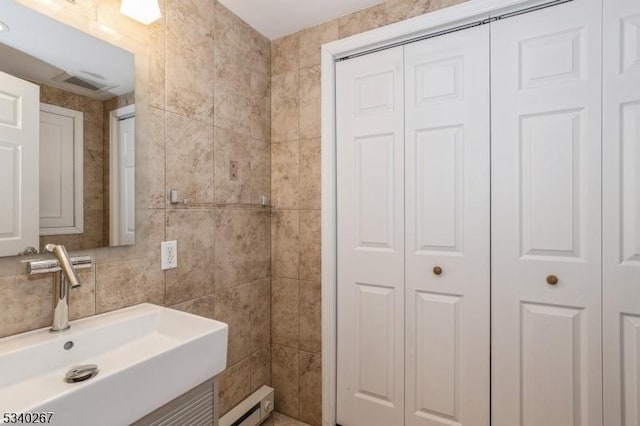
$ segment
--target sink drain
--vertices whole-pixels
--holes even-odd
[[[75,367],[71,369],[66,373],[64,378],[65,382],[70,383],[75,383],[85,381],[95,376],[99,373],[98,366],[94,364],[88,364]]]

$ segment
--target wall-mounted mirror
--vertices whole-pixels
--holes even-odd
[[[13,256],[32,248],[40,251],[49,242],[63,244],[70,250],[133,244],[135,239],[135,59],[132,53],[38,13],[11,0],[1,0],[0,9],[0,256]]]

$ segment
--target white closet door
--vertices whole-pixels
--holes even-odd
[[[406,217],[406,425],[437,426],[454,425],[485,426],[489,424],[490,278],[490,231],[489,206],[490,202],[489,27],[486,25],[410,44],[405,47],[406,111]]]
[[[338,295],[337,420],[342,426],[404,425],[404,123],[403,46],[336,63],[337,147]]]
[[[38,164],[39,152],[39,86],[5,73],[0,72],[0,256],[14,256],[28,247],[39,248],[39,176]]]
[[[492,395],[492,426],[594,426],[602,423],[601,264],[601,1],[576,0],[571,2],[492,23]]]
[[[604,212],[603,295],[604,402],[605,426],[640,426],[640,2],[636,0],[605,0],[604,5],[604,93],[603,200]]]
[[[118,219],[119,233],[118,244],[123,245],[133,245],[135,242],[135,118],[134,116],[118,121],[119,135],[118,139],[120,160],[119,163],[119,203],[120,215]]]

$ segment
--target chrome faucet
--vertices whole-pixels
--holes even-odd
[[[62,245],[49,244],[45,246],[45,252],[53,253],[58,261],[50,260],[42,260],[30,261],[28,264],[28,273],[35,274],[54,272],[54,313],[53,322],[50,332],[61,332],[70,328],[69,321],[69,305],[68,301],[69,285],[72,288],[77,288],[81,285],[75,269],[91,267],[91,258],[87,256],[74,258],[70,258],[65,247]]]
[[[54,310],[53,325],[49,332],[60,332],[70,328],[69,321],[69,308],[68,299],[69,283],[72,288],[77,288],[81,285],[66,248],[62,245],[47,244],[45,247],[45,252],[50,252],[54,254],[58,260],[59,264],[61,270],[54,274]]]

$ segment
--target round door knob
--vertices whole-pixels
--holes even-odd
[[[435,266],[433,269],[433,274],[437,275],[441,275],[442,273],[442,268],[439,266]]]
[[[557,276],[553,275],[549,275],[548,277],[547,275],[546,282],[550,285],[556,285],[558,282],[559,281]]]

